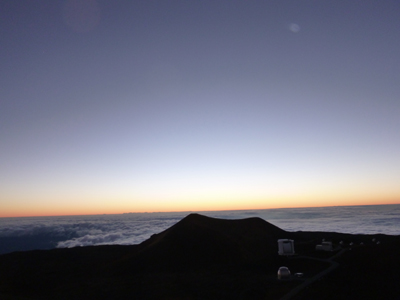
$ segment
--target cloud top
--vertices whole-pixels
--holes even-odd
[[[179,213],[148,213],[113,215],[19,218],[0,218],[0,254],[10,252],[36,249],[67,248],[80,246],[107,245],[115,244],[124,245],[138,244],[149,238],[153,234],[158,233],[170,227],[189,214],[189,211]],[[394,235],[400,235],[400,205],[383,205],[376,206],[332,207],[256,210],[201,212],[201,214],[216,218],[239,219],[253,217],[259,217],[287,231],[330,231],[357,234],[375,234],[380,233]]]

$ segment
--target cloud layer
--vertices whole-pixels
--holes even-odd
[[[140,243],[147,239],[153,234],[158,233],[170,227],[186,216],[189,212],[179,213],[137,213],[118,215],[79,216],[16,218],[0,218],[0,254],[15,251],[20,251],[36,249],[44,249],[113,244],[127,245]],[[285,230],[292,231],[331,231],[358,234],[373,234],[380,233],[394,235],[400,235],[400,205],[386,205],[382,206],[366,206],[311,208],[279,209],[264,210],[232,211],[199,212],[212,217],[234,219],[253,217],[259,217]]]

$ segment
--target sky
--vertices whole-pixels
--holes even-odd
[[[98,0],[0,1],[0,217],[122,213],[133,212],[220,210],[400,203],[400,2],[396,0],[375,1],[255,0],[116,1]]]

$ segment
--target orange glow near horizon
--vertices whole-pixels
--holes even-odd
[[[0,218],[15,217],[35,217],[58,216],[94,215],[113,214],[136,213],[171,212],[217,211],[238,210],[256,210],[269,209],[292,208],[320,207],[343,206],[380,205],[400,204],[399,197],[363,197],[365,198],[350,197],[338,199],[329,198],[325,197],[323,203],[315,198],[306,199],[302,198],[293,199],[281,197],[277,197],[274,201],[270,200],[255,199],[244,201],[234,200],[214,201],[211,199],[208,201],[197,201],[192,203],[176,202],[174,204],[166,202],[163,204],[156,201],[152,204],[148,202],[140,205],[130,205],[126,202],[118,203],[111,201],[102,201],[101,205],[94,207],[84,202],[79,205],[73,204],[75,206],[63,204],[58,206],[42,204],[28,205],[23,208],[10,206],[4,207],[0,213]]]
[[[394,182],[376,184],[374,185],[367,181],[329,181],[304,179],[295,181],[291,184],[286,184],[284,179],[276,180],[268,185],[256,178],[239,178],[234,180],[206,181],[197,182],[193,180],[164,182],[160,181],[153,185],[149,183],[132,187],[127,184],[116,185],[108,184],[74,189],[68,186],[57,186],[50,189],[36,187],[22,191],[4,191],[0,196],[1,209],[0,217],[54,216],[71,215],[88,215],[157,212],[246,210],[309,207],[346,206],[392,204],[400,203],[400,190]]]

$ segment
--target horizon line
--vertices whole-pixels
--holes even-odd
[[[201,212],[215,212],[238,211],[261,210],[291,209],[304,208],[318,208],[341,207],[350,207],[373,206],[400,205],[400,201],[399,203],[369,204],[364,204],[342,205],[334,205],[312,206],[301,206],[285,207],[263,208],[258,208],[254,209],[250,208],[246,209],[227,209],[205,210],[184,210],[178,211],[180,210],[172,211],[148,211],[132,212],[110,213],[104,213],[82,214],[67,214],[45,215],[36,215],[14,216],[0,216],[0,219],[11,218],[28,218],[51,217],[66,217],[89,216],[96,216],[113,215],[136,214],[174,213],[183,213],[188,212],[186,213]]]

